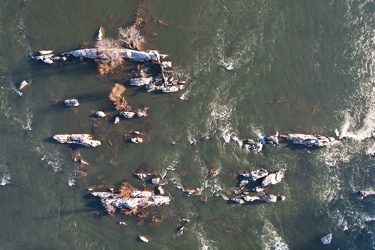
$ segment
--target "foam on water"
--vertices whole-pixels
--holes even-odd
[[[64,162],[64,158],[62,154],[57,150],[55,149],[51,151],[46,150],[42,145],[35,147],[35,151],[40,155],[41,155],[41,160],[47,163],[47,165],[51,167],[54,172],[58,172],[62,170]]]
[[[273,249],[282,250],[288,250],[289,248],[288,244],[285,241],[279,234],[276,230],[275,226],[270,222],[267,220],[264,221],[263,231],[261,237],[263,248],[263,249],[270,250],[275,250]]]
[[[203,225],[198,225],[196,224],[193,229],[194,230],[190,230],[194,233],[198,240],[200,244],[200,249],[203,250],[214,250],[219,248],[215,245],[215,241],[211,239],[208,238],[202,226]]]

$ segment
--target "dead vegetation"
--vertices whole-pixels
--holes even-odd
[[[120,111],[124,111],[128,112],[132,110],[132,108],[123,96],[124,91],[125,93],[126,87],[120,84],[116,83],[114,87],[112,89],[110,95],[109,93],[109,98],[114,104],[116,110]]]
[[[129,182],[123,182],[119,189],[119,196],[122,198],[128,198],[132,197],[132,192],[137,189],[136,188],[132,186]]]
[[[124,47],[133,49],[140,50],[142,45],[144,42],[144,38],[141,34],[139,30],[133,24],[133,26],[125,28],[120,27],[118,31],[118,39],[119,43]]]

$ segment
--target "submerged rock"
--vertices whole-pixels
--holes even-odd
[[[361,190],[357,193],[362,197],[360,198],[364,198],[371,195],[375,195],[375,191],[373,190],[368,189],[366,190]]]
[[[96,147],[102,144],[101,143],[99,140],[93,140],[91,135],[89,134],[58,134],[53,136],[53,139],[59,142],[59,143],[76,144],[81,145],[87,147]]]
[[[327,234],[323,237],[321,239],[322,244],[327,245],[331,243],[332,239],[332,233],[328,233],[330,234]]]
[[[269,185],[274,185],[280,182],[284,177],[284,173],[283,171],[279,171],[277,172],[269,174],[262,182],[261,185],[263,187],[265,187]]]
[[[69,107],[75,107],[79,106],[79,103],[77,99],[68,99],[64,101],[64,104]]]
[[[328,137],[321,135],[315,134],[317,135],[301,134],[284,134],[286,135],[281,135],[281,137],[286,139],[292,141],[293,144],[297,144],[304,145],[308,147],[312,147],[314,146],[320,148],[328,148],[340,142],[336,140],[336,139],[332,137]]]

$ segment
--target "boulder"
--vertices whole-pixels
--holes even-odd
[[[243,143],[242,143],[244,147],[250,151],[253,150],[255,150],[259,152],[262,150],[263,146],[263,144],[261,142],[253,140],[254,139],[247,139],[243,140]]]
[[[135,112],[129,112],[121,111],[119,114],[119,115],[124,117],[125,119],[129,119],[133,118],[136,114]]]
[[[76,144],[81,145],[87,147],[96,147],[102,144],[101,143],[101,142],[97,140],[93,140],[91,135],[87,134],[58,134],[53,136],[53,139],[59,142],[59,143]]]
[[[138,144],[143,142],[143,138],[139,137],[134,137],[136,138],[132,138],[129,140],[133,143],[134,143]]]
[[[114,124],[118,124],[120,121],[120,120],[119,116],[116,116],[114,120]]]
[[[19,91],[20,90],[22,90],[31,84],[29,83],[24,80],[20,83]]]
[[[103,39],[104,33],[104,28],[100,26],[99,30],[97,32],[96,38],[95,38],[97,41],[101,41]]]
[[[106,114],[102,111],[97,111],[93,114],[97,117],[102,118],[106,117]]]
[[[340,142],[336,140],[336,139],[332,137],[328,137],[321,135],[315,134],[317,135],[301,134],[284,134],[286,135],[281,135],[281,137],[286,139],[292,141],[293,144],[297,144],[304,145],[308,147],[313,147],[324,148],[328,148]]]
[[[330,234],[327,234],[323,237],[321,239],[322,244],[327,245],[331,243],[332,239],[332,233],[328,233]]]
[[[150,241],[150,237],[143,235],[138,235],[138,239],[143,242],[148,243]]]
[[[75,107],[79,106],[79,103],[77,99],[68,99],[64,101],[64,104],[69,107]]]
[[[262,202],[263,201],[264,201],[268,203],[272,203],[277,202],[277,196],[272,194],[266,194],[264,195],[260,198]]]
[[[262,187],[265,187],[269,185],[274,185],[280,182],[284,177],[284,173],[283,171],[279,171],[277,172],[269,174],[265,179],[264,178],[261,184]]]

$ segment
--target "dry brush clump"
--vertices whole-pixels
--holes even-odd
[[[132,110],[131,106],[130,105],[123,96],[124,91],[125,93],[126,87],[120,84],[116,83],[114,87],[112,89],[110,95],[109,93],[109,98],[114,104],[116,110],[121,111],[126,111],[128,112]]]
[[[118,31],[118,40],[121,44],[122,46],[133,49],[140,50],[142,45],[144,42],[144,38],[141,34],[139,30],[139,28],[138,30],[134,24],[133,26],[125,28],[120,27]]]

